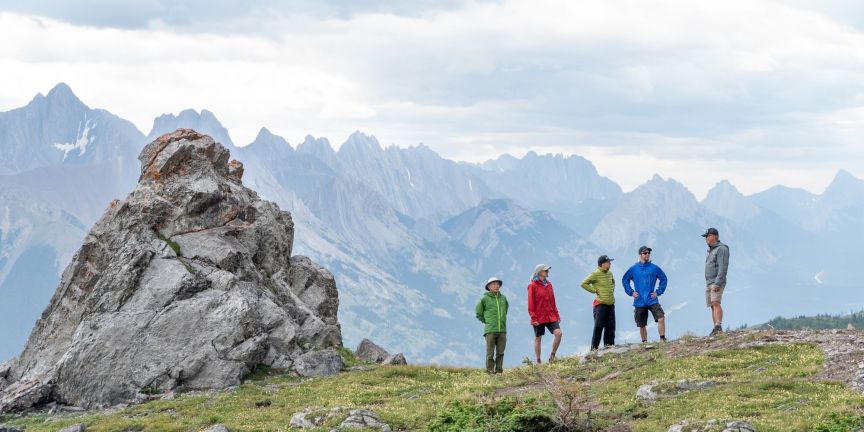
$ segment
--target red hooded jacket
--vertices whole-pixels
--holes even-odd
[[[528,291],[528,310],[532,323],[541,323],[559,322],[560,318],[556,304],[552,283],[547,278],[545,286],[540,280],[532,280],[527,287]]]

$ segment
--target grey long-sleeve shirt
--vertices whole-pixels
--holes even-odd
[[[705,270],[706,286],[717,285],[721,287],[725,287],[727,279],[727,273],[729,261],[729,247],[719,241],[710,246],[708,252],[705,263]]]

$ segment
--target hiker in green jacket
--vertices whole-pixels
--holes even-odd
[[[601,336],[603,334],[604,346],[609,346],[614,345],[615,328],[616,324],[614,302],[615,302],[614,293],[615,281],[612,273],[610,270],[613,259],[604,254],[598,258],[598,267],[582,281],[581,286],[587,291],[596,295],[596,299],[598,305],[594,315],[595,320],[591,347],[592,351],[598,349]]]
[[[475,309],[477,319],[484,323],[484,336],[486,340],[486,369],[489,374],[499,373],[503,372],[503,365],[504,351],[506,347],[506,319],[508,307],[507,298],[499,292],[503,282],[497,277],[488,278],[485,286],[486,292],[479,301]]]

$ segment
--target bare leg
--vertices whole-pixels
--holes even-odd
[[[644,327],[639,327],[640,334],[642,342],[643,341],[647,341],[647,331],[646,327],[642,326]]]
[[[539,364],[541,357],[541,345],[542,337],[537,336],[536,338],[535,336],[534,344],[535,358]]]
[[[663,318],[659,318],[658,322],[657,323],[659,336],[664,337],[665,337],[665,317]]]
[[[723,315],[723,311],[720,302],[712,302],[712,314],[715,325],[719,325],[722,323]]]
[[[554,339],[552,347],[551,356],[554,357],[560,344],[563,333],[560,329],[556,329],[553,333],[554,335]]]

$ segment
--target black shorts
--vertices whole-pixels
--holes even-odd
[[[634,310],[634,316],[637,327],[645,327],[647,324],[648,312],[650,311],[655,321],[658,322],[660,318],[664,318],[665,314],[660,304],[660,303],[645,307],[636,307]]]
[[[551,334],[556,330],[561,328],[559,322],[551,322],[549,323],[543,323],[533,326],[535,334],[535,337],[542,337],[545,333],[545,329],[548,328]]]

